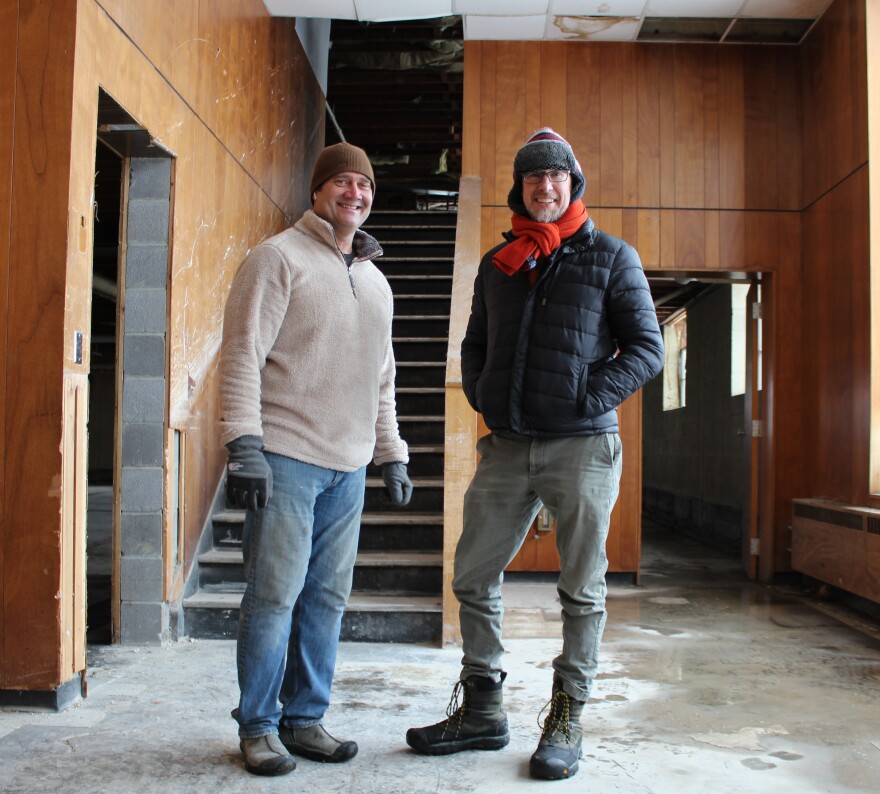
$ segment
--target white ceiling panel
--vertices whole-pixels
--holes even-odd
[[[446,16],[452,14],[452,0],[388,0],[354,0],[358,13],[358,19],[365,21],[390,21],[410,19],[425,19]]]
[[[538,15],[514,17],[488,16],[469,15],[464,17],[464,39],[472,40],[543,40],[544,34],[546,15]]]
[[[642,20],[638,17],[605,17],[597,18],[556,16],[549,18],[545,33],[546,40],[593,41],[632,41],[636,39]]]
[[[742,5],[742,0],[712,0],[708,2],[704,0],[648,0],[644,16],[653,17],[678,17],[682,18],[717,17],[721,18],[734,17],[739,11]]]
[[[636,28],[645,17],[682,18],[726,18],[816,19],[826,11],[832,0],[263,0],[270,13],[276,16],[312,17],[375,22],[429,19],[453,15],[462,16],[464,40],[565,40],[630,41],[638,39]]]
[[[551,0],[453,0],[453,13],[463,15],[498,16],[522,16],[547,14]]]
[[[351,20],[357,20],[358,16],[354,0],[263,0],[264,4],[271,15],[283,17],[299,17],[332,18]]]
[[[641,17],[647,0],[551,0],[551,13],[555,15],[568,16],[601,16],[624,17]]]
[[[750,17],[788,19],[815,19],[822,15],[830,4],[832,0],[746,0],[739,16]]]

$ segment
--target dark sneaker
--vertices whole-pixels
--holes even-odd
[[[530,776],[537,779],[556,780],[573,777],[578,770],[579,760],[582,756],[582,731],[580,723],[584,702],[577,700],[561,689],[555,689],[549,704],[549,712],[544,722],[542,734],[537,749],[530,759],[529,768]]]
[[[472,676],[466,680],[455,685],[447,711],[447,719],[426,727],[408,729],[406,736],[407,744],[418,753],[430,755],[442,755],[455,753],[465,750],[497,750],[507,745],[510,739],[507,719],[503,708],[502,681],[497,683],[486,677]],[[463,702],[459,705],[459,696],[463,696]]]
[[[358,745],[353,741],[340,741],[330,735],[321,724],[300,728],[288,727],[283,725],[279,726],[279,733],[282,744],[292,753],[314,761],[336,763],[348,761],[358,753]]]
[[[240,746],[245,758],[245,769],[252,774],[263,776],[278,776],[290,773],[296,768],[296,762],[287,751],[275,733],[254,738],[245,738],[240,740]]]

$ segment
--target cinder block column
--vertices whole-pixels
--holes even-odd
[[[120,581],[121,605],[121,641],[125,644],[160,644],[169,632],[169,606],[164,602],[162,543],[164,491],[164,449],[166,410],[166,348],[169,215],[170,209],[171,160],[166,158],[136,158],[131,160],[128,209],[124,318],[121,471],[121,558]]]

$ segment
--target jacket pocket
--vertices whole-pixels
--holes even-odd
[[[589,365],[586,361],[582,361],[580,367],[577,386],[576,409],[576,415],[582,417],[585,415],[584,405],[587,392],[589,372]]]

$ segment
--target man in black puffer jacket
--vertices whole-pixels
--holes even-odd
[[[484,255],[475,283],[471,314],[462,348],[462,376],[465,395],[492,432],[476,444],[481,460],[465,498],[463,532],[457,548],[453,589],[459,601],[464,657],[448,718],[436,724],[407,731],[407,743],[418,752],[439,756],[468,749],[500,749],[510,741],[503,699],[501,584],[504,570],[517,553],[543,503],[556,519],[560,570],[558,590],[562,607],[563,650],[553,661],[552,695],[538,746],[530,761],[530,775],[540,779],[561,779],[575,775],[581,755],[581,713],[591,691],[605,619],[606,538],[620,480],[622,458],[616,407],[661,371],[664,347],[650,292],[637,252],[623,241],[596,229],[581,199],[586,182],[569,143],[547,127],[533,134],[516,155],[508,204],[513,211],[512,228],[504,242]]]

